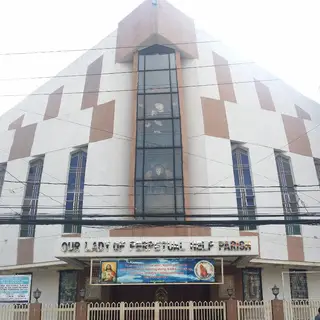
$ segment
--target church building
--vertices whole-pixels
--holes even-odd
[[[195,26],[194,20],[164,0],[147,0],[120,21],[116,30],[21,102],[0,117],[0,215],[20,215],[24,223],[16,225],[0,225],[0,282],[12,281],[12,276],[21,275],[28,289],[24,298],[2,297],[0,302],[31,301],[33,291],[39,287],[42,303],[71,303],[83,299],[90,302],[221,301],[232,296],[239,300],[269,300],[273,298],[271,287],[278,286],[281,297],[287,299],[319,299],[320,275],[320,226],[298,223],[318,211],[320,198],[320,129],[320,105],[298,92],[257,65],[240,56],[233,50]],[[36,225],[27,222],[48,218],[62,222],[58,224]],[[266,224],[266,220],[280,220],[284,223]]]

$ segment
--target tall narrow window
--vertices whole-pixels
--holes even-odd
[[[314,162],[317,176],[319,185],[320,183],[320,159],[314,159]]]
[[[278,175],[279,181],[283,207],[284,215],[285,220],[291,220],[299,218],[299,209],[298,200],[295,187],[294,182],[293,176],[291,168],[290,159],[279,152],[275,153]],[[287,235],[300,235],[301,233],[300,225],[286,224],[286,231]]]
[[[59,284],[59,304],[68,304],[75,303],[76,301],[77,287],[78,271],[68,270],[66,271],[60,271]]]
[[[232,144],[232,152],[233,168],[235,185],[236,189],[237,207],[239,218],[240,221],[246,220],[251,221],[256,219],[255,199],[254,194],[254,189],[252,183],[249,161],[249,155],[247,150],[243,148],[238,144]],[[251,224],[240,226],[240,230],[255,230],[257,226]]]
[[[31,161],[29,167],[29,171],[27,180],[26,185],[25,195],[22,208],[22,220],[34,220],[37,214],[38,202],[41,180],[43,165],[44,160],[42,158]],[[27,224],[22,224],[20,230],[20,237],[34,237],[35,233],[35,225]]]
[[[65,214],[66,219],[73,219],[77,221],[81,220],[82,216],[84,189],[85,175],[87,155],[87,149],[81,149],[71,154],[69,169],[69,175],[68,180],[66,201]],[[64,233],[81,233],[81,225],[77,223],[73,224],[64,224]]]
[[[173,219],[184,218],[184,202],[181,135],[177,77],[176,70],[175,51],[166,47],[155,45],[139,52],[139,73],[137,105],[136,159],[135,176],[135,214],[145,219],[161,215],[165,215],[164,219]]]
[[[0,197],[2,193],[2,190],[4,182],[6,170],[6,164],[0,164]]]
[[[291,299],[308,299],[308,292],[307,275],[305,271],[303,270],[291,270],[293,269],[289,270],[290,287],[291,295]]]
[[[247,268],[242,270],[243,290],[243,296],[245,301],[256,300],[262,300],[262,284],[261,273],[261,269],[257,268]]]

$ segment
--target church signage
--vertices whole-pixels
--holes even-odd
[[[195,237],[169,238],[165,237],[157,238],[129,238],[117,238],[66,238],[60,239],[57,245],[56,252],[56,257],[118,257],[119,255],[128,257],[161,256],[233,256],[258,255],[258,242],[257,237],[228,238],[204,237]]]
[[[210,284],[215,283],[215,260],[211,258],[208,259],[204,258],[148,258],[144,259],[110,259],[100,261],[100,276],[98,282],[102,285],[137,284],[157,284],[162,283],[166,284],[170,283],[187,284]]]

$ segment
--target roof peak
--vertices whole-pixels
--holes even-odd
[[[156,44],[169,46],[181,52],[182,57],[194,59],[198,57],[198,51],[196,41],[196,33],[194,20],[189,17],[165,0],[145,0],[118,24],[116,58],[116,62],[125,62],[132,61],[133,53],[142,48]]]

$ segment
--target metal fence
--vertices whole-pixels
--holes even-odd
[[[152,303],[126,303],[123,302],[119,303],[104,303],[90,304],[88,307],[87,319],[90,320],[226,320],[226,310],[224,302],[180,302],[160,303],[156,302]]]
[[[75,320],[76,318],[76,309],[75,311],[76,305],[74,304],[60,304],[62,305],[54,304],[44,304],[42,305],[41,314],[41,320]]]
[[[285,320],[307,320],[314,319],[317,313],[318,313],[318,309],[320,306],[320,299],[315,300],[311,299],[307,300],[297,300],[293,299],[295,300],[285,300],[284,303],[284,310]]]
[[[0,319],[7,320],[29,320],[29,304],[0,304]]]
[[[237,301],[238,320],[272,320],[272,314],[271,301]]]

